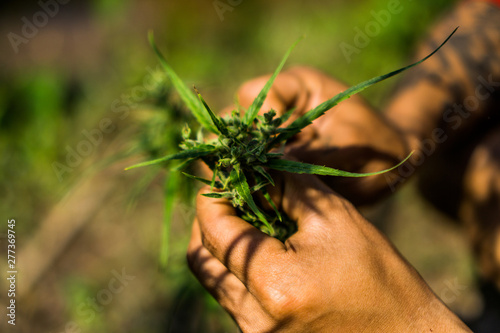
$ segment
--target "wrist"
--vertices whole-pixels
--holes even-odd
[[[427,302],[419,307],[408,316],[409,320],[405,323],[405,327],[399,327],[397,331],[400,332],[432,332],[436,333],[445,332],[453,332],[457,333],[468,332],[468,333],[472,332],[459,318],[440,301],[435,295]]]
[[[422,281],[424,291],[413,290],[413,293],[406,293],[406,296],[394,300],[394,307],[385,310],[385,316],[381,318],[378,323],[374,322],[365,327],[367,332],[387,332],[410,333],[422,332],[445,333],[471,333],[472,331],[450,310],[446,306]]]
[[[451,332],[455,333],[472,332],[434,293],[414,268],[406,264],[403,268],[399,264],[393,267],[393,271],[400,272],[394,278],[392,304],[388,309],[384,329],[379,331],[390,332],[432,332],[434,333]]]

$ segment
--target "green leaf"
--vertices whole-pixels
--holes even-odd
[[[271,77],[266,83],[253,102],[247,110],[243,118],[243,122],[249,126],[251,125],[258,113],[261,108],[274,81],[279,73],[283,67],[288,57],[297,44],[304,38],[301,37],[291,46],[285,54],[280,64]]]
[[[219,199],[224,198],[225,198],[229,199],[233,197],[233,193],[231,192],[214,192],[210,193],[207,193],[201,194],[206,197]]]
[[[369,173],[354,173],[340,170],[323,166],[316,165],[294,161],[279,159],[271,160],[265,165],[270,168],[281,171],[287,171],[292,173],[303,174],[307,174],[326,175],[331,176],[354,177],[365,177],[369,176],[378,175],[392,170],[398,167],[408,160],[412,156],[413,152],[411,152],[405,159],[396,165],[390,168],[380,171]]]
[[[198,93],[199,100],[201,101],[209,115],[213,123],[221,134],[228,136],[228,131],[226,126],[221,119],[214,114],[210,108],[201,95],[201,94]]]
[[[277,129],[277,133],[294,133],[293,135],[301,131],[301,128],[295,127],[287,127],[285,128],[279,128]]]
[[[211,192],[212,191],[216,184],[216,177],[219,171],[219,166],[217,163],[214,170],[212,170],[212,178],[209,185],[210,185]],[[217,182],[220,183],[220,187],[223,188],[222,184],[223,183]]]
[[[279,220],[282,222],[282,217],[279,211],[274,203],[271,198],[270,195],[266,189],[264,188],[262,191],[263,195],[266,200],[270,205],[273,209]]]
[[[258,184],[251,187],[250,190],[251,193],[254,193],[264,188],[269,184],[265,183],[260,183],[262,184]]]
[[[212,149],[204,148],[196,148],[189,150],[182,151],[182,152],[170,155],[160,158],[136,164],[132,166],[125,168],[125,170],[128,170],[140,167],[152,165],[161,163],[172,160],[179,159],[189,159],[202,157],[211,154],[216,149],[212,145]]]
[[[269,223],[254,201],[246,178],[239,166],[235,165],[234,169],[230,172],[230,177],[236,190],[238,193],[258,218],[269,230],[274,235],[274,229]]]
[[[259,166],[256,166],[254,167],[255,171],[256,171],[265,178],[267,179],[272,186],[276,186],[275,185],[274,181],[270,175],[263,167]]]
[[[211,123],[210,119],[203,110],[202,106],[200,102],[192,92],[182,81],[174,71],[168,64],[166,60],[162,54],[157,47],[154,38],[154,34],[150,30],[148,35],[150,44],[151,45],[166,73],[182,99],[186,105],[191,111],[196,118],[199,123],[208,130],[214,133],[217,133],[216,129],[212,123]]]
[[[210,180],[199,177],[183,172],[182,173],[182,174],[189,178],[199,181],[207,185],[213,186],[212,185],[212,181]],[[217,183],[221,184],[218,182],[217,182]]]
[[[446,39],[442,44],[431,53],[419,61],[405,67],[383,75],[367,80],[352,87],[343,92],[340,93],[316,107],[294,121],[288,127],[294,130],[287,133],[280,134],[279,141],[282,142],[298,133],[305,127],[312,123],[312,121],[320,117],[327,111],[342,101],[360,92],[374,84],[396,75],[421,63],[433,55],[451,38],[458,28],[458,26]]]
[[[295,112],[296,108],[296,107],[294,107],[284,113],[280,118],[283,124],[284,123],[291,117],[291,115]]]
[[[192,163],[196,161],[196,158],[191,158],[183,161],[179,164],[171,168],[171,171],[179,171],[183,170],[189,166]]]

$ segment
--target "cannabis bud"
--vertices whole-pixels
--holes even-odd
[[[407,160],[411,154],[403,161],[391,168],[373,173],[353,173],[327,167],[283,159],[281,154],[276,152],[283,148],[287,141],[327,111],[342,101],[376,83],[391,77],[423,62],[440,49],[456,31],[456,30],[434,51],[422,60],[403,68],[381,76],[370,79],[352,87],[326,101],[299,117],[286,127],[282,127],[292,114],[293,109],[278,117],[273,109],[259,115],[265,99],[275,79],[283,67],[289,55],[300,39],[292,45],[286,53],[278,67],[248,109],[244,110],[239,106],[227,117],[219,117],[213,112],[195,88],[197,96],[183,83],[166,61],[156,46],[152,32],[149,36],[150,42],[168,76],[184,102],[204,129],[217,135],[217,139],[206,139],[201,129],[195,139],[191,138],[191,129],[186,125],[182,132],[183,141],[180,146],[181,152],[132,166],[127,169],[176,160],[183,162],[176,169],[181,170],[196,160],[202,160],[213,172],[212,179],[205,179],[184,173],[188,177],[198,180],[211,186],[212,192],[205,195],[214,198],[225,198],[231,201],[241,217],[262,231],[283,241],[296,231],[296,224],[278,210],[271,199],[266,187],[275,183],[266,169],[271,169],[296,173],[350,177],[363,177],[377,175],[395,169]],[[255,202],[252,195],[259,191],[273,209],[272,213],[266,212]]]

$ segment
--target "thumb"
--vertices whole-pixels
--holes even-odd
[[[267,112],[272,109],[276,111],[280,116],[293,107],[297,107],[296,114],[301,114],[304,110],[308,94],[301,81],[294,75],[287,72],[281,72],[276,78],[268,93],[264,103],[261,108],[261,113]],[[248,108],[253,102],[265,85],[269,79],[271,75],[266,75],[251,80],[243,84],[239,89],[237,94],[239,101],[243,107]]]
[[[347,221],[354,208],[348,201],[336,193],[319,179],[313,175],[302,175],[285,172],[281,173],[276,187],[270,190],[270,194],[279,207],[293,220],[298,224],[298,231],[293,237],[299,234],[308,234],[312,229],[316,229],[319,225],[323,229],[332,225],[333,220]]]

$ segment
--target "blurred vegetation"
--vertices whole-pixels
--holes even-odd
[[[0,217],[18,219],[19,244],[27,243],[51,208],[76,186],[82,177],[87,177],[124,156],[146,157],[163,155],[176,149],[183,123],[191,121],[159,70],[156,59],[147,42],[146,31],[154,28],[157,42],[175,71],[190,85],[195,84],[215,110],[231,103],[238,86],[246,80],[272,71],[288,47],[301,35],[307,35],[293,53],[287,65],[300,64],[318,68],[351,84],[385,73],[409,63],[413,50],[439,16],[456,2],[444,0],[399,1],[402,13],[390,15],[390,23],[348,62],[339,47],[343,42],[353,45],[357,27],[362,30],[374,19],[371,13],[387,9],[390,0],[340,1],[243,1],[231,11],[225,11],[221,20],[211,1],[95,0],[84,2],[73,1],[61,7],[59,12],[29,43],[20,45],[18,54],[14,53],[10,45],[5,45],[1,55],[0,80],[0,137],[1,171]],[[141,219],[134,225],[147,254],[138,260],[150,275],[142,276],[142,286],[127,300],[140,302],[133,313],[123,309],[100,311],[90,323],[82,319],[77,307],[88,297],[92,297],[109,278],[109,269],[98,263],[83,267],[102,271],[102,284],[95,281],[96,274],[61,269],[57,288],[62,296],[59,321],[41,327],[60,332],[67,321],[75,321],[84,332],[232,332],[236,330],[230,319],[204,291],[189,273],[184,261],[184,253],[189,237],[192,200],[197,187],[185,179],[176,185],[166,172],[151,168],[124,184],[120,194],[125,200],[113,207],[132,219],[134,209],[140,211]],[[109,118],[116,127],[111,133],[103,134],[103,141],[61,178],[54,172],[54,162],[65,163],[68,147],[75,149],[85,137],[82,132],[98,128],[102,118]],[[9,31],[20,32],[22,16],[30,17],[41,8],[35,4],[3,5],[1,28],[5,36]],[[161,239],[167,237],[161,224],[164,205],[176,205],[170,239],[170,254],[160,251]],[[368,89],[364,94],[370,102],[381,109],[397,78]],[[175,201],[160,203],[167,186],[176,186]],[[169,266],[159,274],[157,267],[161,253],[169,258]],[[160,202],[153,211],[139,210],[146,202]],[[126,267],[129,257],[118,254],[114,260]],[[110,218],[111,223],[118,227],[123,220]],[[6,225],[1,224],[0,232],[5,232]],[[151,298],[139,296],[141,291]]]

